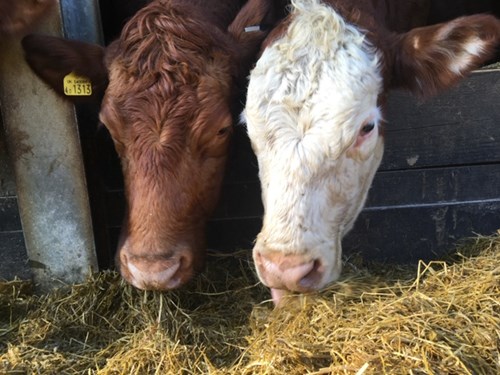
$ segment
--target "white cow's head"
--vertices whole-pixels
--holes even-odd
[[[320,289],[338,278],[341,271],[341,239],[351,228],[363,206],[373,178],[382,158],[383,146],[381,104],[389,86],[405,87],[424,95],[429,95],[452,84],[492,53],[492,42],[485,36],[486,32],[463,22],[419,29],[400,35],[388,34],[371,41],[373,30],[368,33],[358,26],[347,22],[331,7],[312,0],[294,1],[294,9],[283,33],[268,44],[250,76],[246,107],[243,116],[254,151],[258,159],[264,209],[263,227],[257,238],[253,251],[258,276],[265,285],[271,288],[274,300],[278,302],[284,291],[306,292]],[[500,35],[499,22],[490,16],[491,32]],[[432,61],[433,53],[437,62],[448,64],[440,71]],[[464,39],[457,44],[457,35]],[[465,30],[471,35],[467,38],[463,34]],[[388,42],[386,50],[381,39]]]

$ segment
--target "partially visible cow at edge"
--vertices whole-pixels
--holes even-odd
[[[384,110],[388,91],[394,88],[408,90],[422,98],[437,94],[453,85],[493,56],[500,41],[500,20],[490,15],[473,15],[426,27],[415,27],[423,22],[428,1],[374,0],[293,0],[291,14],[265,39],[263,52],[250,76],[246,107],[242,116],[258,160],[264,210],[263,225],[252,251],[259,279],[269,288],[276,305],[287,292],[308,292],[320,290],[338,278],[341,272],[341,239],[352,227],[363,206],[374,175],[382,159],[384,138]]]
[[[262,0],[237,1],[233,0],[157,0],[150,3],[137,12],[127,23],[118,39],[105,48],[80,42],[39,35],[29,35],[23,39],[26,60],[37,75],[63,97],[63,78],[71,72],[89,79],[93,85],[91,99],[101,100],[100,119],[111,134],[122,163],[127,207],[115,260],[120,273],[131,284],[141,289],[168,290],[181,286],[203,267],[205,251],[205,224],[216,203],[225,167],[235,108],[240,101],[237,88],[246,78],[266,33],[261,30],[245,32],[245,28],[271,22],[273,11],[270,1]]]
[[[0,35],[15,35],[19,36],[32,30],[32,29],[43,16],[46,15],[55,4],[55,0],[18,0],[14,1],[10,0],[0,0]]]

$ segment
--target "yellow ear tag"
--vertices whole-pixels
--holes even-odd
[[[89,78],[83,76],[79,76],[72,72],[65,76],[63,82],[64,92],[66,96],[88,96],[92,95],[92,84]]]

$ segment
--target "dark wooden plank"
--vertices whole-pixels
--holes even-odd
[[[0,197],[13,196],[16,194],[15,189],[15,185],[14,178],[10,162],[8,156],[6,143],[5,138],[5,133],[2,122],[2,117],[0,111]]]
[[[399,171],[381,171],[377,173],[369,193],[366,207],[406,206],[431,204],[439,202],[459,202],[492,200],[500,198],[500,164],[484,165]]]
[[[389,99],[387,117],[385,154],[380,170],[385,170],[476,164],[500,162],[500,71],[481,71],[475,73],[455,88],[423,103],[418,103],[417,99],[405,93],[393,92]]]
[[[400,171],[382,171],[377,173],[370,191],[366,207],[377,207],[431,204],[437,202],[461,202],[497,199],[500,195],[498,188],[500,184],[500,164],[485,165]],[[233,183],[225,185],[216,211],[213,219],[222,219],[256,217],[261,216],[263,212],[259,182],[249,182],[247,183]]]
[[[213,219],[222,219],[239,218],[261,216],[263,211],[261,196],[260,184],[259,180],[254,182],[228,183],[223,186],[220,198],[215,213],[214,211]]]
[[[123,177],[119,158],[114,148],[113,142],[106,128],[103,125],[96,131],[94,139],[97,155],[93,156],[100,161],[96,165],[96,170],[94,171],[100,179],[103,186],[104,187],[109,190],[123,190]]]
[[[500,199],[500,194],[497,187],[500,186],[500,165],[484,165],[463,167],[383,172],[378,172],[371,190],[365,212],[379,211],[378,220],[386,222],[388,228],[399,226],[401,218],[390,213],[402,209],[411,217],[421,209],[442,209],[459,205],[470,206],[493,203]],[[260,184],[256,183],[235,183],[226,185],[217,210],[208,225],[208,241],[210,247],[228,250],[251,246],[260,228],[263,211],[260,199]],[[114,213],[108,225],[117,228],[121,225],[123,206],[123,196],[120,192],[108,193],[107,203]],[[481,222],[473,222],[475,228],[485,224],[488,228],[500,226],[497,216],[482,217]],[[417,235],[425,237],[429,228],[410,225],[411,230]],[[401,246],[411,246],[406,242],[401,242]],[[388,250],[388,256],[392,257],[392,250]],[[461,231],[462,235],[470,235],[465,231]],[[453,236],[460,236],[459,232]],[[384,231],[383,236],[389,232]],[[428,241],[434,241],[431,237]]]
[[[378,173],[370,194],[370,199],[359,219],[353,232],[346,240],[347,246],[355,251],[364,250],[363,254],[367,259],[386,260],[400,262],[413,261],[419,258],[431,259],[453,248],[454,243],[463,237],[472,236],[475,232],[488,234],[500,228],[500,221],[498,213],[500,209],[500,165],[483,165],[466,167],[384,172]],[[262,210],[261,206],[256,204],[247,206],[246,201],[253,201],[259,190],[256,184],[234,184],[230,197],[223,197],[221,204],[226,205],[227,211],[213,219],[209,224],[209,246],[228,252],[232,249],[252,247],[253,240],[260,229]],[[237,206],[239,197],[241,205]]]
[[[365,210],[356,221],[355,228],[345,237],[343,246],[346,254],[360,253],[366,259],[380,261],[402,263],[415,262],[420,259],[427,260],[438,259],[447,253],[455,249],[455,244],[462,239],[480,234],[488,235],[493,233],[500,228],[499,211],[500,213],[500,199],[494,201],[479,203],[468,203],[420,206],[414,207],[396,207],[379,210]]]
[[[125,205],[125,201],[124,192],[121,190],[115,190],[113,191],[108,191],[106,194],[106,202],[105,202],[107,214],[106,222],[108,227],[120,227],[122,224],[124,213]]]
[[[118,240],[120,232],[120,227],[109,227],[108,230],[109,235],[108,235],[111,252],[112,257],[114,258],[116,251],[118,243]],[[112,258],[112,260],[110,264],[112,267],[114,263],[114,261]]]
[[[17,202],[17,199],[14,197],[0,197],[0,232],[17,231],[21,231],[22,229],[19,213]]]
[[[415,263],[421,259],[426,260],[441,259],[454,250],[456,245],[463,239],[481,234],[489,235],[500,228],[498,217],[500,210],[500,200],[490,202],[466,204],[431,205],[414,207],[395,207],[382,210],[369,210],[362,212],[354,228],[346,237],[343,242],[344,256],[360,255],[366,260],[393,263]],[[252,250],[254,238],[261,228],[261,218],[245,218],[228,220],[214,220],[209,223],[208,240],[208,248],[227,253],[242,249]]]
[[[242,249],[252,249],[255,238],[261,228],[262,222],[260,217],[247,218],[213,220],[208,223],[207,240],[207,247],[216,251],[227,252],[233,252]]]
[[[13,232],[0,232],[0,252],[1,256],[0,269],[0,279],[11,280],[17,277],[21,279],[31,279],[31,272],[28,266],[28,258],[27,258],[23,235],[21,231],[15,231]]]
[[[225,179],[225,183],[244,182],[251,182],[258,181],[258,166],[257,161],[250,144],[246,131],[246,127],[241,124],[235,125],[231,148],[229,153],[227,169]]]

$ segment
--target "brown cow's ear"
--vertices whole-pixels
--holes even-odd
[[[239,12],[228,28],[228,32],[236,41],[238,45],[237,49],[238,53],[237,57],[244,70],[248,69],[256,57],[262,42],[267,35],[271,27],[276,21],[276,16],[274,6],[274,2],[270,0],[249,0]],[[246,71],[241,73],[246,75]]]
[[[31,34],[25,37],[22,41],[26,61],[35,73],[61,96],[73,102],[95,101],[100,102],[108,84],[108,73],[104,61],[104,48],[100,46],[73,40],[68,40],[56,37]],[[77,83],[73,88],[69,85]]]
[[[478,68],[495,55],[496,49],[500,43],[500,20],[490,15],[476,15],[458,18],[449,22],[426,27],[417,28],[396,37],[393,61],[393,76],[392,87],[407,89],[422,97],[433,95],[455,84],[473,70]]]

